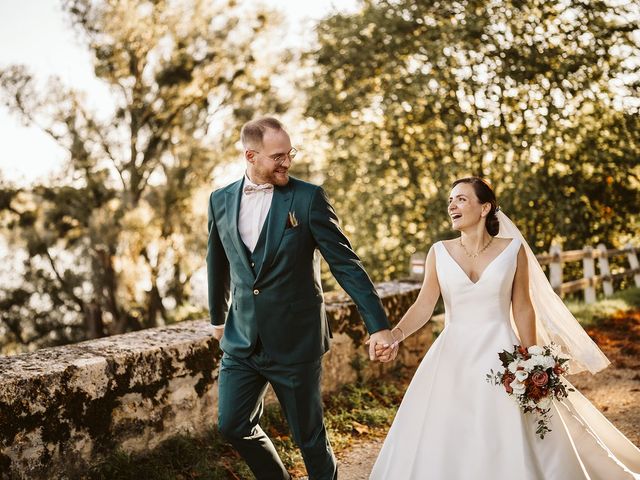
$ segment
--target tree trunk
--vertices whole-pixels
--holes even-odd
[[[85,305],[84,312],[84,320],[86,339],[92,339],[99,338],[104,336],[104,325],[102,315],[102,310],[98,302],[94,300]]]

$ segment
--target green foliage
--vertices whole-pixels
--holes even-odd
[[[120,452],[114,454],[91,470],[87,477],[96,480],[121,480],[156,479],[160,480],[195,479],[225,480],[232,477],[229,472],[239,476],[234,478],[252,478],[251,472],[235,451],[228,445],[224,441],[215,430],[211,430],[201,437],[177,436],[164,442],[154,450],[145,455],[133,455]]]
[[[270,38],[278,19],[268,11],[248,10],[234,0],[211,2],[205,0],[104,2],[88,0],[64,0],[63,5],[77,33],[92,54],[95,74],[109,89],[114,108],[112,117],[102,118],[87,109],[82,94],[67,88],[54,78],[43,88],[22,65],[0,69],[0,95],[6,105],[27,123],[40,127],[70,153],[66,173],[43,184],[22,189],[0,184],[0,227],[9,239],[11,250],[27,252],[28,256],[13,272],[23,282],[0,292],[0,302],[6,306],[0,319],[1,346],[11,344],[42,346],[95,337],[176,321],[193,315],[194,309],[189,304],[191,274],[201,266],[206,239],[206,194],[211,188],[213,167],[237,156],[234,145],[240,125],[258,112],[282,109],[280,100],[270,92],[275,53],[267,61],[259,50],[263,38]]]
[[[354,424],[366,425],[371,430],[388,427],[403,393],[403,385],[393,382],[376,382],[374,386],[366,383],[351,384],[343,386],[339,396],[329,398],[325,403],[325,407],[328,412],[327,421],[330,431],[335,434],[353,434]]]
[[[201,437],[179,436],[166,441],[154,450],[144,455],[128,455],[121,452],[114,454],[92,469],[89,477],[93,479],[136,480],[141,478],[166,479],[204,479],[253,478],[245,463],[215,430],[211,430]],[[334,450],[338,453],[347,448],[357,437],[383,435],[390,426],[407,384],[410,372],[405,369],[393,371],[390,377],[383,380],[343,386],[339,391],[325,397],[325,420]],[[272,440],[288,471],[302,472],[303,462],[298,449],[292,440],[285,420],[278,405],[268,405],[259,424]]]
[[[627,312],[631,310],[640,308],[640,288],[634,287],[622,291],[616,292],[611,297],[601,298],[595,303],[590,305],[580,301],[569,302],[567,305],[572,314],[578,319],[583,326],[592,326],[598,323],[602,319],[610,317],[618,312]]]
[[[325,161],[326,183],[351,239],[374,277],[380,281],[405,273],[411,253],[426,250],[431,242],[453,235],[445,208],[452,180],[471,174],[486,177],[494,186],[503,209],[515,219],[536,251],[547,250],[552,240],[562,241],[567,249],[603,242],[611,246],[637,236],[640,167],[637,82],[620,87],[625,78],[638,78],[626,56],[638,55],[636,12],[631,4],[610,7],[605,1],[527,2],[426,2],[370,0],[359,13],[332,15],[317,26],[319,47],[308,55],[317,62],[306,113],[323,123],[319,132],[330,139]]]

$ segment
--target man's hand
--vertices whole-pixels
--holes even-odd
[[[215,339],[219,342],[223,336],[224,332],[224,325],[220,326],[214,326],[213,331],[213,335]]]
[[[397,354],[398,350],[397,344],[394,345],[395,340],[389,329],[385,329],[372,334],[366,343],[369,345],[369,350],[370,360],[377,360],[385,363],[394,360]],[[380,349],[381,346],[383,350]]]
[[[387,347],[385,347],[379,343],[376,347],[376,357],[380,362],[385,363],[394,360],[399,352],[399,344],[396,342]]]

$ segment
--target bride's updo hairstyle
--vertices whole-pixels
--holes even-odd
[[[491,209],[489,213],[486,217],[485,227],[490,236],[496,236],[499,231],[499,221],[496,214],[497,212],[497,202],[495,194],[488,182],[478,177],[466,177],[455,181],[454,181],[451,188],[452,188],[461,183],[471,184],[477,197],[482,204],[487,203],[491,203]]]

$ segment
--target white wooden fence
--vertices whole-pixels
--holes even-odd
[[[603,244],[599,244],[595,249],[590,246],[586,246],[581,250],[562,251],[560,245],[552,245],[549,254],[536,255],[540,265],[549,265],[550,282],[554,289],[560,296],[582,290],[584,291],[584,301],[589,304],[596,302],[596,288],[602,284],[604,296],[611,296],[614,291],[613,280],[633,277],[636,286],[640,288],[640,271],[637,252],[639,250],[628,243],[623,249],[609,249]],[[563,263],[582,261],[583,271],[583,277],[575,280],[564,282],[563,275]],[[620,269],[613,274],[609,261],[611,257],[626,255],[630,268]],[[596,274],[596,258],[598,262],[598,274]]]
[[[638,260],[638,249],[629,244],[622,249],[609,249],[603,244],[599,244],[595,249],[590,246],[586,246],[581,250],[562,251],[560,245],[552,245],[548,254],[535,255],[540,265],[549,265],[549,272],[550,282],[555,291],[561,296],[582,290],[584,291],[584,301],[589,304],[596,302],[596,289],[601,283],[605,297],[614,293],[613,280],[633,277],[636,286],[640,288],[640,268]],[[411,257],[410,270],[410,281],[422,281],[424,273],[425,254],[415,254]],[[564,281],[563,274],[564,263],[582,261],[583,267],[583,277],[575,280]],[[613,256],[626,255],[630,267],[612,273],[609,261]],[[595,259],[598,260],[598,274],[596,274]]]

